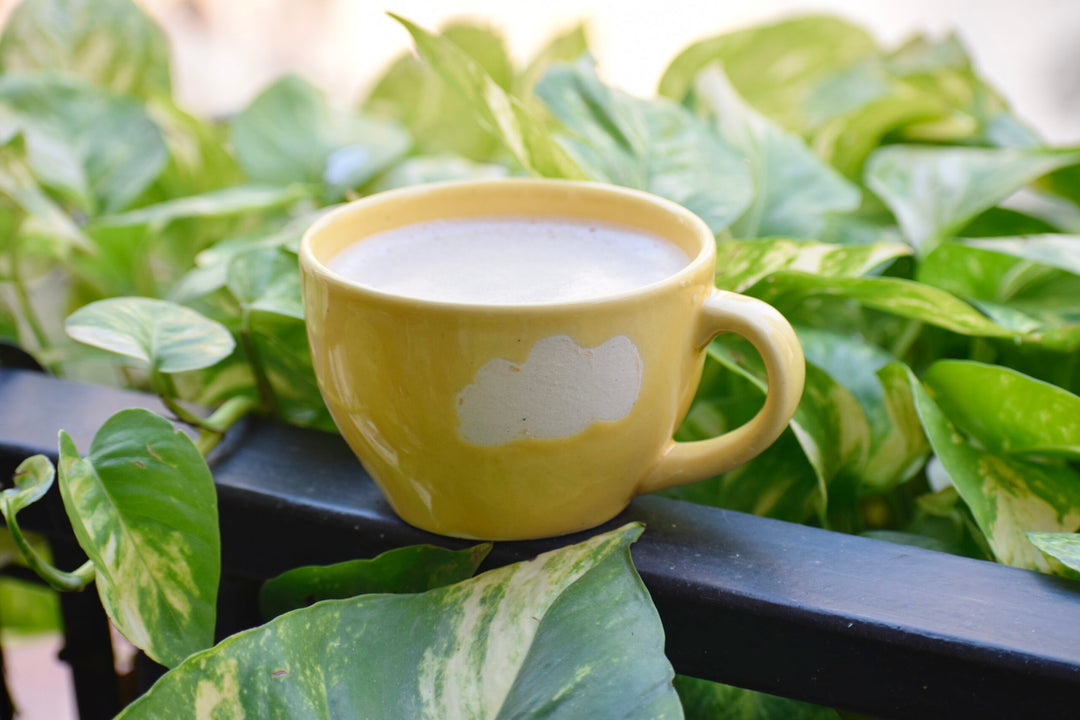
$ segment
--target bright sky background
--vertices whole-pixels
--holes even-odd
[[[502,30],[515,57],[525,59],[552,34],[584,18],[588,23],[592,45],[603,75],[617,85],[639,95],[651,95],[664,68],[680,49],[697,39],[787,15],[820,12],[834,12],[869,28],[888,47],[919,31],[940,35],[954,28],[969,47],[980,70],[1007,96],[1019,113],[1055,142],[1080,142],[1080,3],[1073,0],[850,0],[726,2],[717,0],[391,0],[382,3],[360,0],[136,0],[160,19],[173,38],[180,101],[201,112],[227,112],[241,106],[259,87],[285,71],[298,72],[333,94],[338,101],[346,104],[371,83],[387,60],[408,47],[406,32],[384,14],[391,9],[433,30],[451,18],[476,17]]]

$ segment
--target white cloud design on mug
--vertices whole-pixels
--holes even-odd
[[[582,348],[569,335],[549,336],[536,342],[524,364],[516,364],[502,358],[492,359],[477,371],[473,383],[465,387],[456,398],[460,436],[467,442],[482,446],[497,446],[522,438],[554,439],[575,436],[597,421],[617,421],[627,416],[638,399],[642,377],[642,361],[637,348],[626,335],[618,335],[593,348]]]

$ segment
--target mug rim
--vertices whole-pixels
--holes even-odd
[[[455,314],[540,314],[582,310],[629,301],[633,302],[693,281],[705,265],[715,266],[716,247],[714,235],[702,219],[678,203],[645,191],[600,182],[546,178],[508,178],[504,177],[434,182],[403,187],[376,193],[347,203],[321,216],[303,233],[298,252],[301,269],[311,273],[341,291],[380,303]],[[328,226],[340,221],[344,217],[375,207],[384,202],[392,202],[411,197],[417,198],[447,190],[475,188],[480,191],[510,184],[549,190],[553,188],[576,188],[659,207],[675,217],[680,224],[688,227],[699,242],[698,251],[684,267],[659,280],[624,291],[584,299],[535,303],[471,303],[414,297],[388,292],[355,282],[332,270],[317,258],[312,247],[315,238]],[[465,217],[484,217],[480,213]],[[711,280],[715,269],[708,272]]]

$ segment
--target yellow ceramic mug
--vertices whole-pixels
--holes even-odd
[[[804,358],[790,324],[766,303],[714,288],[715,240],[705,223],[684,208],[649,194],[613,186],[564,181],[505,179],[424,185],[378,194],[349,204],[325,216],[306,233],[299,249],[307,327],[318,384],[339,429],[399,516],[415,526],[441,534],[482,539],[523,539],[563,534],[595,526],[617,515],[635,495],[708,477],[752,459],[780,435],[798,404],[804,381]],[[587,301],[529,305],[476,305],[412,299],[365,288],[330,271],[325,263],[348,245],[370,234],[417,222],[490,215],[520,215],[591,219],[642,228],[677,244],[692,262],[664,280],[619,295]],[[636,350],[635,397],[621,416],[567,429],[565,437],[515,437],[501,442],[476,444],[459,409],[482,369],[524,364],[533,352],[559,347],[586,354],[609,342]],[[689,408],[702,372],[706,345],[723,331],[747,337],[764,359],[770,388],[762,410],[746,424],[716,438],[695,442],[673,442],[672,435]],[[574,397],[572,403],[590,402],[589,397]]]

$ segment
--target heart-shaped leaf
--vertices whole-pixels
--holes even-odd
[[[246,309],[275,313],[302,320],[303,312],[297,255],[278,247],[252,249],[235,255],[227,264],[226,285],[239,303]]]
[[[168,373],[182,372],[211,366],[230,355],[235,347],[233,337],[225,327],[193,310],[168,301],[136,297],[121,297],[98,301],[82,307],[67,318],[65,329],[69,336],[80,342],[144,361],[157,371]]]
[[[1078,163],[1080,155],[1073,153],[954,147],[944,148],[917,146],[890,145],[877,150],[868,158],[865,169],[865,182],[891,209],[907,239],[922,257],[943,241],[960,230],[979,213],[997,204],[1024,186],[1055,169]]]
[[[230,128],[230,138],[238,161],[250,181],[286,185],[294,183],[322,183],[330,200],[337,200],[347,191],[363,185],[406,153],[410,143],[408,135],[396,123],[332,109],[320,92],[299,77],[285,76],[267,88],[233,119]]]
[[[6,73],[22,73],[42,70],[74,75],[119,94],[130,94],[146,97],[171,95],[169,47],[165,33],[130,0],[26,0],[18,4],[7,20],[0,44],[0,68]]]
[[[463,581],[472,576],[491,548],[491,544],[481,544],[470,548],[454,551],[431,545],[418,545],[393,549],[371,559],[361,559],[323,566],[304,566],[287,571],[263,583],[259,593],[260,612],[268,619],[325,599],[342,599],[371,593],[418,593]]]
[[[166,166],[168,153],[160,132],[134,98],[110,95],[98,88],[75,80],[49,76],[6,75],[0,78],[0,103],[4,116],[0,123],[6,130],[17,129],[25,136],[28,162],[38,180],[90,216],[122,210],[150,185]]]
[[[665,71],[659,86],[660,94],[680,102],[690,93],[702,70],[720,61],[735,88],[753,106],[786,128],[801,133],[807,130],[806,101],[811,91],[832,73],[865,58],[876,56],[881,53],[872,35],[863,28],[835,17],[810,15],[735,31],[694,43],[677,56]]]
[[[860,203],[861,193],[857,187],[817,157],[801,138],[784,130],[749,106],[732,87],[721,66],[717,64],[706,68],[695,80],[694,90],[697,104],[710,115],[718,134],[740,154],[750,170],[754,191],[753,203],[731,228],[732,236],[738,239],[775,236],[815,239],[824,231],[830,215],[855,210]]]
[[[103,606],[120,633],[156,661],[172,668],[191,654],[213,644],[221,556],[216,492],[208,466],[192,441],[161,417],[140,408],[121,411],[109,418],[94,436],[88,457],[82,458],[69,434],[60,431],[60,491],[78,542],[93,562],[97,573],[96,583]]]
[[[485,719],[534,717],[563,718],[682,718],[682,711],[671,682],[674,673],[663,653],[663,632],[656,612],[630,561],[628,546],[641,531],[641,525],[631,525],[525,562],[494,570],[458,584],[413,595],[373,595],[325,602],[286,614],[261,627],[234,635],[209,651],[190,658],[122,712],[118,719],[189,717],[197,711],[208,717],[301,717],[316,720],[343,717],[394,720],[425,717]]]
[[[722,231],[744,212],[754,196],[751,178],[741,158],[701,120],[684,108],[665,100],[641,100],[606,86],[598,78],[591,58],[586,57],[573,64],[558,64],[551,67],[537,86],[536,93],[570,134],[559,139],[591,179],[647,190],[681,204],[698,214],[714,232]]]
[[[941,410],[917,378],[909,375],[917,410],[935,453],[987,539],[996,558],[1003,563],[1046,572],[1051,569],[1049,563],[1026,536],[1027,531],[1076,532],[1080,527],[1080,474],[1065,465],[1024,460],[984,450],[966,438]]]

